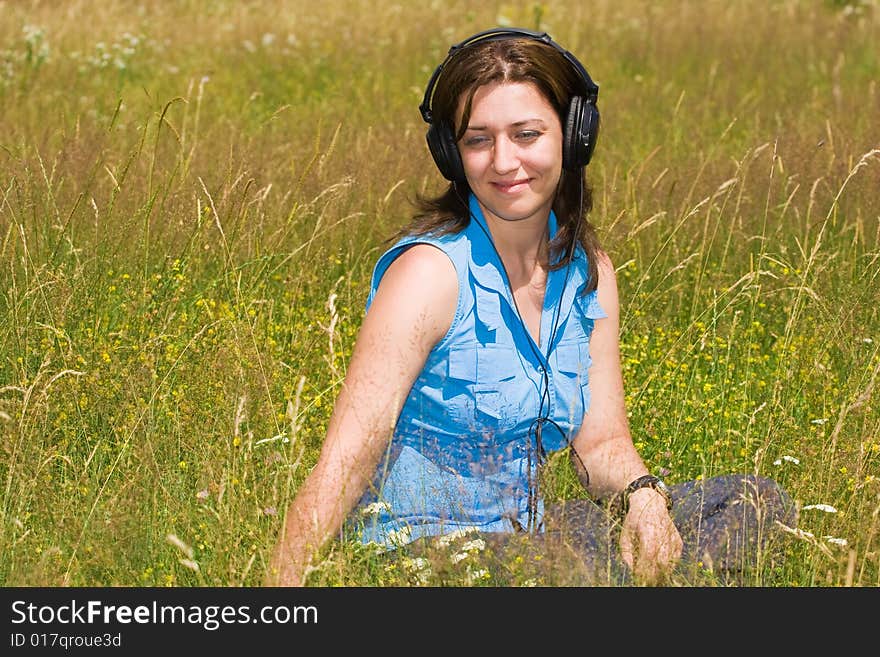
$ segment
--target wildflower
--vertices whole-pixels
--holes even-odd
[[[775,465],[781,465],[783,461],[789,462],[797,465],[801,462],[795,457],[787,455],[783,455],[781,458],[777,459],[772,463]]]
[[[454,554],[450,558],[451,562],[454,564],[459,562],[468,557],[470,553],[468,552],[462,552]]]
[[[472,527],[468,527],[455,530],[444,535],[437,540],[438,545],[442,547],[446,547],[458,538],[464,537],[469,533],[476,531],[476,528]]]
[[[808,510],[813,509],[818,510],[829,513],[837,513],[837,509],[831,505],[823,504],[814,504],[810,505],[803,506],[803,510]]]
[[[426,558],[419,557],[405,559],[403,564],[406,569],[414,572],[423,571],[430,568],[430,564]]]
[[[404,527],[399,530],[390,530],[387,535],[388,542],[395,545],[403,545],[409,542],[411,537],[411,533],[409,527]]]
[[[467,570],[467,576],[469,581],[472,582],[476,580],[484,579],[488,579],[490,576],[488,570],[484,569],[473,569],[469,566]]]
[[[462,550],[469,552],[472,551],[482,551],[486,546],[485,541],[481,539],[475,539],[465,543],[462,547]]]
[[[390,506],[387,502],[381,501],[371,503],[362,509],[362,515],[377,515],[384,511],[390,511]]]
[[[847,540],[843,538],[838,538],[831,536],[826,535],[826,536],[822,537],[828,542],[845,548],[848,544]]]
[[[206,489],[205,489],[198,491],[196,494],[197,499],[201,500],[205,500],[208,499],[209,495],[209,491]]]
[[[824,425],[828,420],[828,418],[819,418],[811,420],[811,424],[818,425]]]

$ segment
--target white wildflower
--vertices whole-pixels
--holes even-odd
[[[481,551],[485,549],[486,545],[485,541],[481,539],[475,539],[462,544],[462,550],[467,552],[474,551]]]
[[[381,501],[377,501],[365,506],[362,510],[362,515],[377,515],[382,512],[390,510],[390,506],[387,502]]]
[[[430,568],[430,563],[426,558],[420,557],[415,558],[407,559],[402,563],[406,569],[410,571],[422,571]]]
[[[450,559],[453,564],[457,563],[469,557],[469,552],[461,552],[453,555]]]
[[[829,513],[837,513],[837,509],[831,505],[825,504],[811,504],[803,507],[803,510],[809,510],[813,509],[818,510]]]
[[[484,569],[472,569],[469,565],[467,572],[468,580],[472,582],[476,580],[485,579],[489,579],[489,574],[488,570]]]
[[[811,420],[811,424],[818,425],[823,425],[828,422],[828,418],[819,418]]]
[[[822,537],[828,542],[838,546],[845,547],[848,545],[848,541],[843,538],[838,538],[831,536],[827,535]]]
[[[787,455],[783,455],[780,459],[776,459],[773,463],[775,465],[781,465],[783,461],[792,463],[797,465],[801,462],[795,457]]]
[[[411,541],[411,533],[409,527],[404,527],[399,530],[392,530],[387,533],[386,537],[389,542],[394,545],[404,545]]]
[[[429,583],[432,572],[431,566],[429,561],[422,557],[404,559],[402,562],[403,567],[406,571],[415,576],[415,580],[418,585],[425,586]]]
[[[458,538],[462,538],[473,532],[478,531],[473,527],[467,527],[463,528],[460,528],[446,534],[437,539],[437,543],[442,547],[447,547]]]

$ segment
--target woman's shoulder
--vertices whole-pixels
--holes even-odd
[[[459,287],[459,268],[457,264],[455,241],[447,239],[443,236],[409,236],[399,240],[380,257],[374,268],[367,305],[370,306],[381,284],[404,297],[420,296],[424,299],[442,300],[449,299],[457,300]]]
[[[459,271],[462,258],[466,255],[466,238],[462,232],[437,234],[432,233],[418,234],[409,234],[401,237],[380,256],[374,268],[372,281],[374,289],[390,266],[402,257],[406,256],[406,266],[422,269],[438,268],[453,273]]]
[[[441,250],[429,243],[415,243],[404,250],[388,265],[378,279],[374,281],[367,303],[367,310],[377,304],[382,308],[378,311],[384,321],[405,321],[422,327],[431,337],[433,345],[448,332],[456,313],[459,295],[459,284],[456,270],[450,258]],[[380,298],[385,300],[379,303]]]
[[[434,246],[442,251],[449,252],[462,248],[468,241],[467,231],[463,230],[457,231],[434,232],[430,231],[413,233],[408,233],[400,236],[386,252],[386,254],[395,250],[404,248],[418,244],[425,244]]]
[[[388,265],[386,272],[394,271],[396,275],[405,275],[429,285],[437,279],[456,279],[455,269],[446,249],[441,248],[439,244],[429,241],[417,241],[404,246]]]

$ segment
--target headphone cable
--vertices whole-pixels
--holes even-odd
[[[527,452],[527,462],[529,489],[528,494],[528,530],[536,529],[538,494],[540,475],[538,471],[543,464],[546,455],[542,439],[543,425],[550,422],[566,440],[566,448],[571,447],[572,437],[566,434],[555,420],[549,417],[550,407],[549,359],[561,315],[561,307],[565,290],[567,286],[574,254],[577,247],[577,235],[576,230],[570,240],[567,250],[567,257],[565,277],[556,307],[546,355],[541,354],[525,323],[515,297],[509,275],[490,233],[475,217],[469,206],[458,190],[457,181],[452,181],[453,191],[466,209],[471,220],[475,221],[489,241],[501,265],[520,325],[525,333],[530,348],[540,366],[541,382],[539,392],[540,398],[538,416],[529,426],[529,434],[535,434],[535,473],[533,481],[532,441],[529,441],[529,448]],[[579,200],[581,217],[583,210],[583,178],[581,173],[580,180]],[[576,450],[572,449],[585,474],[586,468]]]

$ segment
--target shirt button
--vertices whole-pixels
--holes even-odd
[[[544,373],[545,369],[543,366],[538,366],[538,370],[537,371],[542,374]]]

